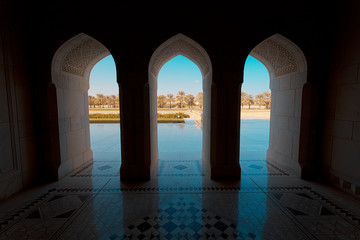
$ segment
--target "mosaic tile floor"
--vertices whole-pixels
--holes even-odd
[[[14,197],[14,201],[3,202],[2,210],[6,205],[9,213],[1,215],[0,226],[0,239],[150,239],[360,239],[360,204],[356,200],[344,195],[341,201],[337,200],[342,195],[315,184],[300,180],[283,170],[264,161],[245,161],[242,165],[242,180],[234,182],[213,182],[195,166],[201,163],[197,160],[164,161],[160,163],[159,171],[151,181],[138,183],[122,183],[119,179],[119,162],[94,162],[60,181],[35,190],[21,203],[21,195]],[[170,174],[159,174],[169,168]]]
[[[249,160],[241,161],[242,173],[241,181],[212,181],[207,174],[203,173],[201,167],[200,152],[193,151],[183,152],[160,152],[159,168],[150,181],[138,182],[121,182],[119,174],[120,162],[118,148],[113,145],[110,149],[103,143],[94,156],[94,162],[83,167],[56,183],[40,186],[17,195],[0,204],[0,240],[15,239],[102,239],[110,240],[123,239],[282,239],[360,239],[360,201],[348,195],[322,185],[301,180],[275,165],[262,160]]]

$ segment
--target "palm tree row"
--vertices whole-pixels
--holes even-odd
[[[259,94],[258,94],[254,97],[246,92],[241,92],[241,108],[243,108],[245,104],[250,110],[251,105],[256,105],[260,107],[264,106],[266,110],[271,108],[271,93],[267,91],[266,92]]]
[[[184,91],[179,91],[175,97],[172,93],[166,95],[159,95],[157,98],[157,104],[158,108],[175,108],[173,107],[184,108],[186,107],[193,108],[195,105],[202,109],[203,105],[203,93],[199,92],[195,98],[191,93],[186,95]],[[256,105],[260,107],[264,106],[266,110],[271,108],[271,92],[266,92],[258,94],[254,97],[246,92],[241,92],[241,107],[247,106],[250,110],[251,105]],[[96,96],[88,95],[88,104],[90,108],[119,108],[119,95],[112,95],[106,96],[103,94],[96,94]]]
[[[119,95],[112,95],[106,96],[103,94],[96,94],[96,97],[89,95],[88,98],[88,102],[89,108],[118,108],[119,106]]]
[[[199,92],[195,98],[191,93],[186,95],[184,91],[179,91],[175,97],[172,93],[170,93],[165,96],[166,95],[161,95],[157,96],[157,104],[158,108],[175,108],[173,107],[183,108],[187,107],[192,108],[197,105],[201,109],[203,105],[203,93]]]

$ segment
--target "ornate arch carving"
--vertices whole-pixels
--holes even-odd
[[[211,64],[209,56],[206,52],[201,46],[191,39],[182,34],[178,34],[165,42],[160,46],[156,49],[151,58],[149,66],[149,71],[156,77],[164,64],[171,59],[178,55],[182,55],[188,58],[192,61],[198,66],[201,71],[203,76],[207,75],[211,68]]]
[[[65,57],[62,64],[62,70],[71,73],[82,76],[85,72],[86,69],[90,62],[95,59],[100,55],[108,51],[102,44],[93,39],[89,38],[89,39],[85,40],[78,45],[73,47]]]
[[[276,77],[305,70],[306,63],[305,62],[305,58],[299,48],[289,40],[279,34],[276,34],[263,41],[254,48],[250,53],[251,56],[253,56],[262,62],[268,69],[270,73]]]
[[[66,72],[80,76],[85,77],[86,73],[90,72],[90,71],[95,64],[104,57],[111,54],[110,53],[107,48],[99,42],[91,37],[83,33],[80,33],[74,37],[63,44],[56,53],[54,57],[53,66],[53,71],[62,71]]]

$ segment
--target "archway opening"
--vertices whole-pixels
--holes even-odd
[[[150,109],[150,134],[151,156],[151,161],[152,173],[157,168],[159,156],[158,150],[158,136],[157,113],[157,101],[158,79],[158,75],[162,66],[170,60],[179,55],[180,55],[192,61],[200,70],[202,78],[203,105],[202,124],[202,162],[203,170],[210,173],[210,134],[211,94],[212,72],[212,68],[210,58],[204,49],[196,42],[182,34],[177,34],[160,45],[155,51],[150,59],[149,68]]]
[[[269,72],[271,95],[270,126],[269,127],[269,146],[266,153],[266,158],[267,164],[272,164],[279,168],[283,169],[298,176],[302,175],[302,169],[299,156],[300,151],[301,115],[303,87],[307,80],[307,65],[303,52],[292,42],[279,34],[275,34],[261,42],[248,54],[262,63]],[[283,172],[278,173],[283,175]]]
[[[251,171],[251,169],[261,170],[267,172],[266,164],[266,154],[269,144],[270,111],[271,107],[271,91],[269,88],[269,73],[265,66],[261,62],[250,56],[247,57],[244,69],[244,81],[242,85],[241,98],[241,109],[240,142],[240,163],[243,171]]]
[[[90,141],[89,108],[88,98],[89,82],[91,71],[96,64],[104,58],[110,55],[109,49],[93,38],[83,33],[81,33],[67,41],[58,49],[53,58],[52,65],[52,82],[55,86],[56,92],[56,99],[54,102],[57,106],[51,106],[57,109],[57,115],[60,155],[60,165],[58,168],[58,178],[62,177],[82,166],[89,163],[93,160],[93,154]]]
[[[157,101],[158,123],[158,141],[159,163],[159,169],[158,176],[173,174],[174,175],[188,176],[202,175],[201,161],[202,157],[202,79],[201,72],[197,65],[189,59],[179,54],[164,64],[159,73],[158,78]]]
[[[89,116],[90,128],[90,143],[93,154],[93,164],[92,173],[95,174],[102,173],[100,174],[118,173],[120,169],[121,158],[120,129],[119,95],[118,86],[116,82],[116,66],[113,58],[110,54],[96,64],[91,71],[90,76],[90,85],[88,93]]]

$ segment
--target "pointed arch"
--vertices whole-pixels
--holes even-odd
[[[92,160],[93,156],[90,144],[89,115],[88,106],[88,94],[90,73],[93,67],[101,60],[111,54],[105,46],[95,39],[84,33],[80,33],[67,41],[62,45],[58,49],[53,57],[51,70],[52,78],[52,82],[55,86],[56,90],[56,100],[50,108],[56,108],[58,112],[57,123],[58,121],[58,127],[60,155],[60,165],[58,168],[58,178],[62,177],[84,164]]]
[[[151,157],[152,167],[157,166],[158,155],[157,132],[157,110],[156,106],[157,96],[157,79],[159,72],[164,64],[178,55],[182,55],[194,62],[199,68],[202,74],[203,80],[203,146],[202,151],[203,167],[207,170],[209,170],[210,164],[210,113],[212,74],[212,67],[210,58],[205,49],[192,39],[180,33],[163,42],[154,52],[151,57],[148,70],[149,74],[150,102],[150,121]]]
[[[301,119],[303,100],[303,89],[304,85],[307,81],[307,65],[305,56],[299,47],[290,40],[279,34],[274,34],[260,43],[252,49],[249,55],[262,62],[269,71],[271,95],[272,100],[271,109],[269,147],[267,151],[267,160],[274,162],[299,176],[302,176],[302,168],[299,155],[301,151],[307,151],[304,149],[300,149],[300,135],[302,130]]]

